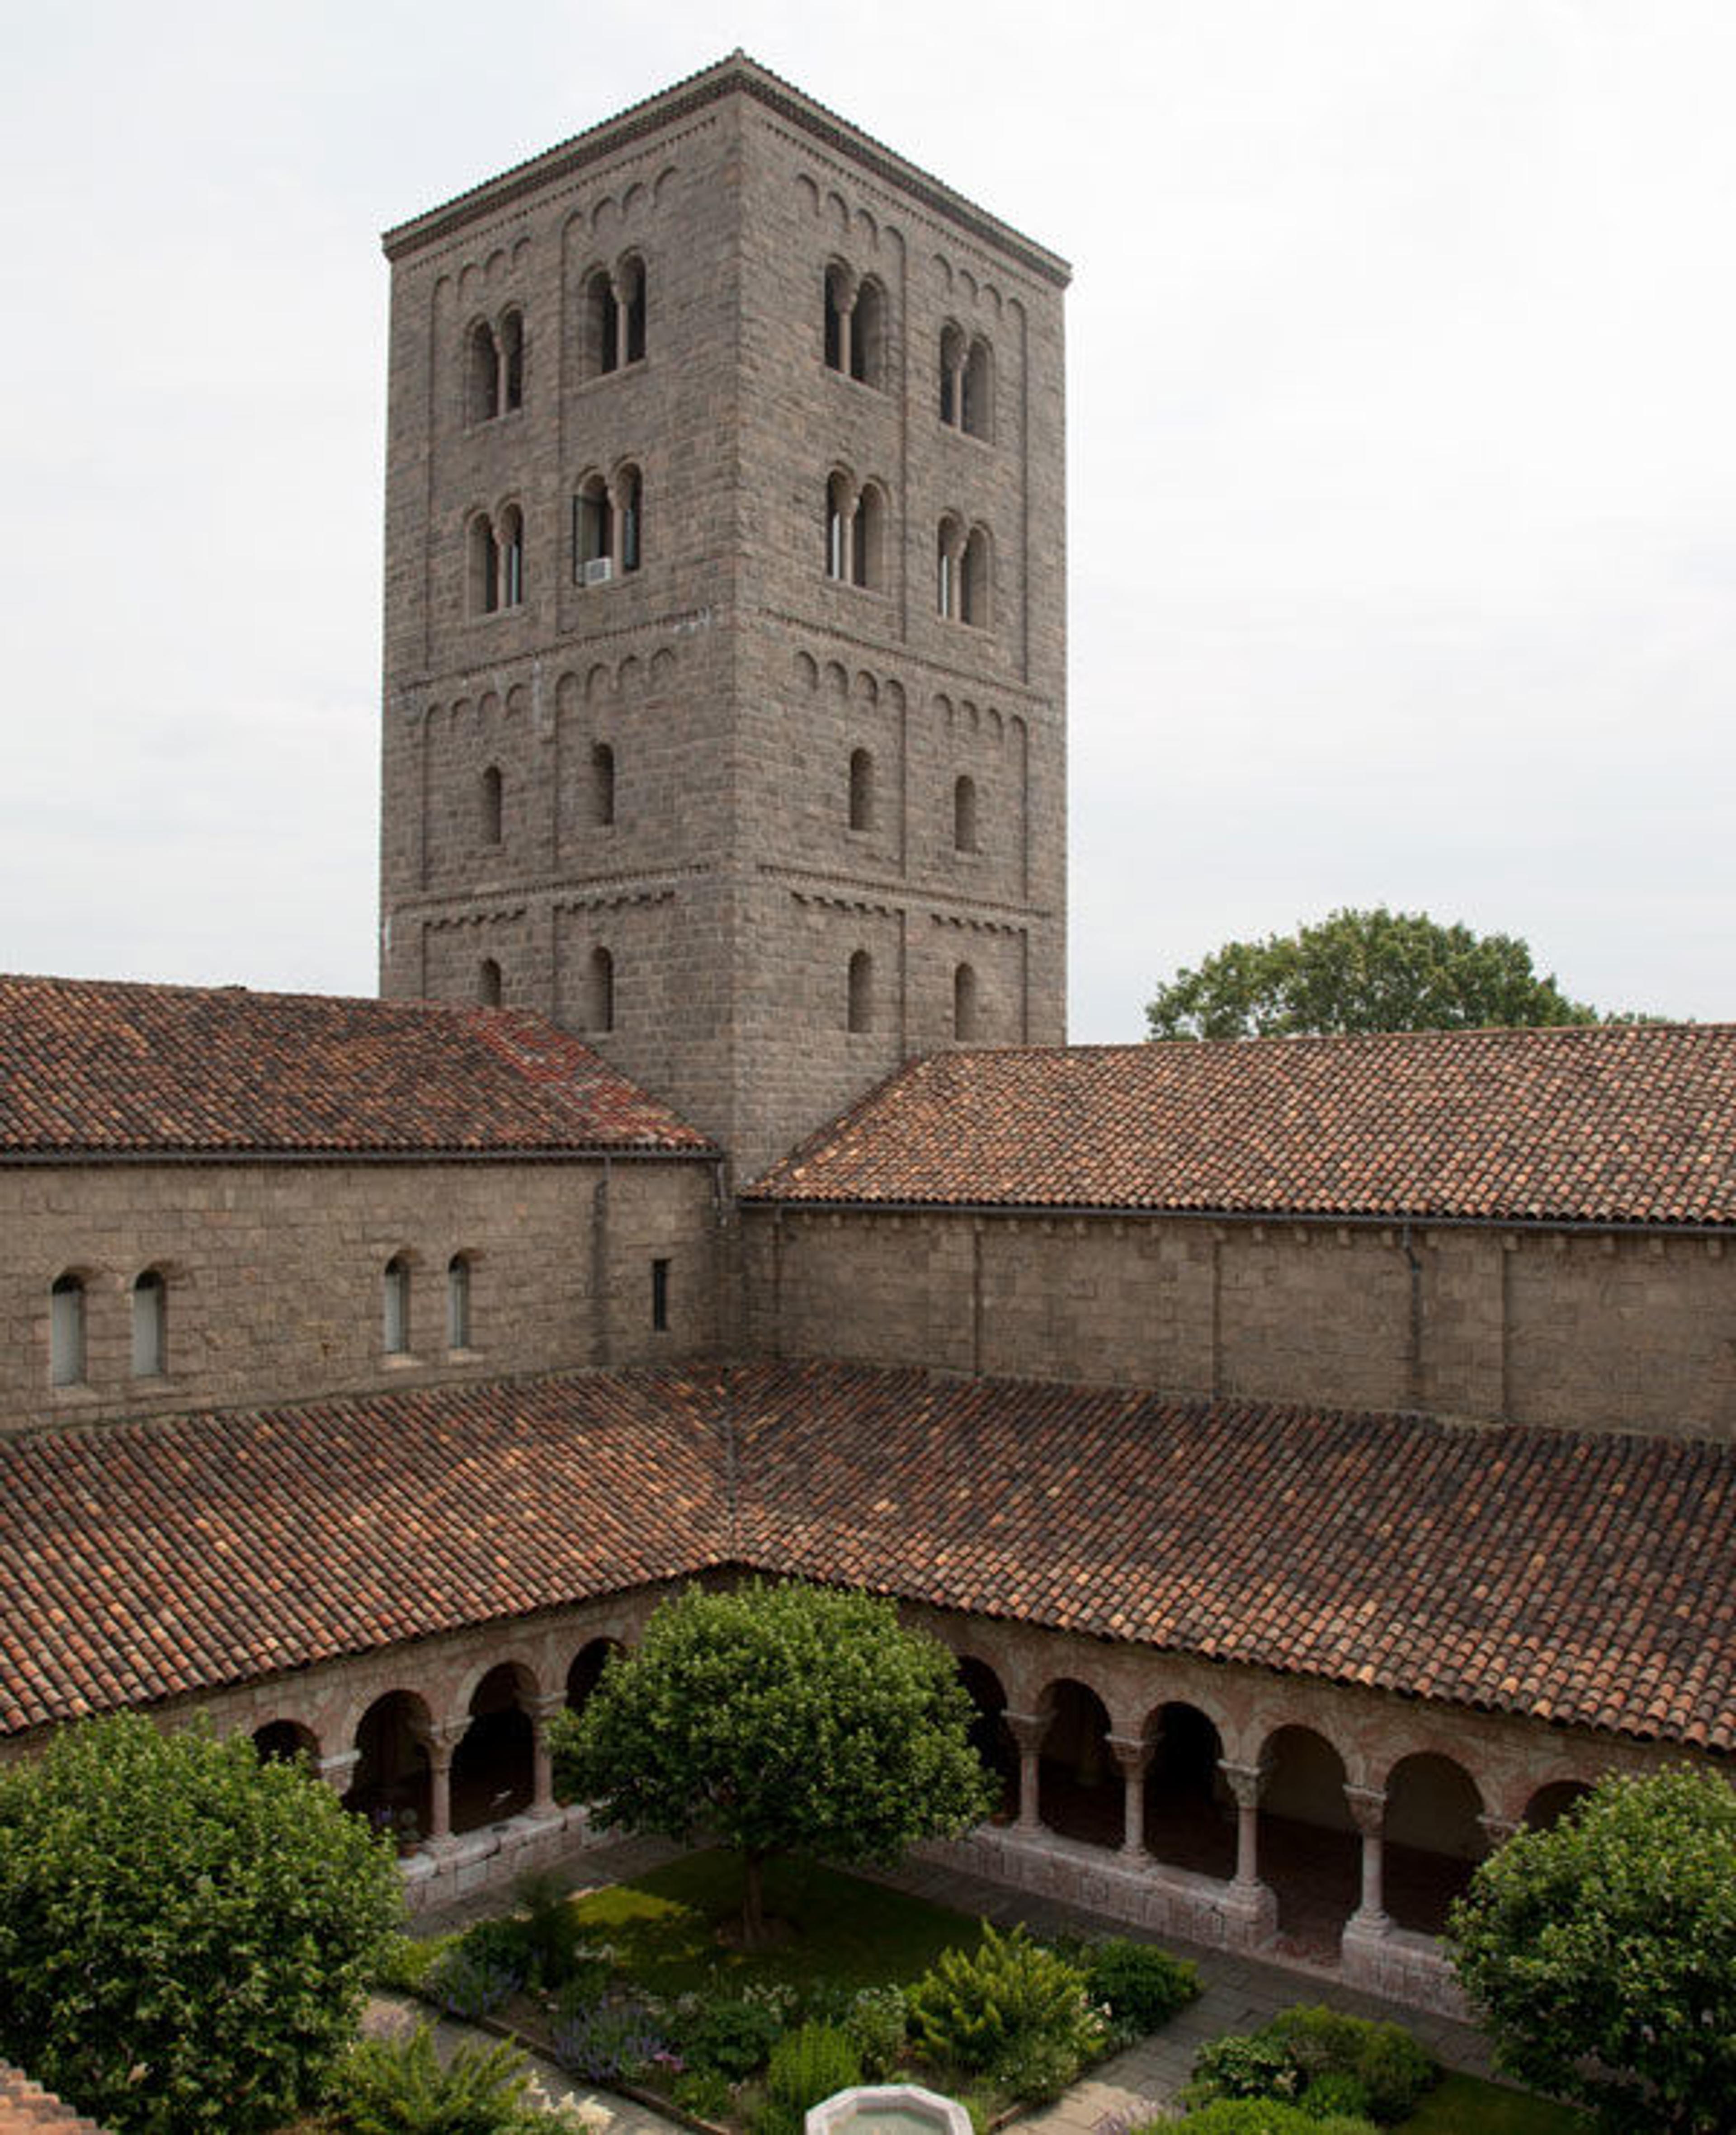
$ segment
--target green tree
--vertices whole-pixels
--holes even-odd
[[[990,1811],[995,1791],[967,1736],[972,1709],[948,1653],[933,1639],[904,1629],[890,1601],[795,1584],[753,1584],[725,1593],[688,1590],[658,1607],[637,1651],[614,1654],[582,1713],[560,1716],[554,1731],[558,1782],[566,1798],[591,1800],[607,1824],[687,1840],[702,1831],[740,1852],[744,1864],[743,1935],[751,1947],[764,1940],[763,1866],[783,1852],[838,1861],[890,1863],[919,1837],[960,1832]]]
[[[1494,2039],[1500,2065],[1525,2083],[1589,2106],[1610,2129],[1728,2130],[1736,2106],[1736,1793],[1723,1777],[1678,1767],[1645,1779],[1607,1778],[1548,1832],[1522,1831],[1477,1868],[1467,1896],[1454,1909],[1449,1927],[1458,1975]]]
[[[1564,995],[1553,976],[1536,975],[1527,944],[1507,934],[1478,937],[1461,923],[1445,927],[1423,914],[1397,913],[1380,908],[1335,911],[1325,922],[1255,942],[1233,942],[1161,986],[1146,1009],[1150,1038],[1213,1038],[1597,1023],[1596,1011]]]
[[[206,1726],[165,1735],[139,1715],[119,1715],[61,1732],[39,1759],[0,1767],[0,2052],[108,2127],[156,2135],[213,2128],[235,2135],[279,2126],[317,2099],[330,2065],[352,2040],[371,1966],[402,1906],[391,1851],[340,1806],[332,1791],[298,1765],[260,1763],[245,1736],[219,1742]]]

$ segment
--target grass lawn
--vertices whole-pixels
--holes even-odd
[[[782,1860],[766,1864],[765,1912],[797,1931],[787,1940],[764,1952],[747,1953],[720,1939],[718,1933],[740,1913],[742,1871],[739,1856],[716,1850],[689,1856],[575,1901],[589,1940],[610,1945],[620,1969],[643,1988],[664,1997],[721,1985],[734,1992],[751,1981],[805,1987],[822,1977],[856,1987],[909,1982],[927,1969],[943,1949],[956,1945],[974,1948],[980,1939],[981,1922],[949,1909],[822,1866]]]
[[[1593,2123],[1567,2107],[1461,2074],[1452,2074],[1428,2095],[1418,2111],[1402,2124],[1407,2135],[1588,2135]]]

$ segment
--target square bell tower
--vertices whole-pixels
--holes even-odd
[[[1061,263],[739,54],[386,235],[392,278],[387,477],[381,974],[384,994],[499,1002],[550,1015],[720,1140],[744,1180],[911,1055],[950,1044],[1058,1043],[1064,1038],[1064,487]]]

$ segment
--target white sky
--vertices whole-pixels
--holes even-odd
[[[1154,985],[1224,941],[1376,900],[1521,934],[1578,998],[1699,1018],[1736,1016],[1732,803],[1736,624],[1736,10],[1724,0],[1154,0],[1147,4],[746,1],[728,14],[681,0],[603,8],[569,0],[87,0],[65,8],[0,0],[0,237],[10,266],[0,384],[0,623],[7,831],[0,844],[0,968],[372,991],[386,271],[377,232],[741,46],[1074,264],[1069,309],[1073,1037],[1133,1038]]]

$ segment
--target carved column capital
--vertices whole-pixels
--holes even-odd
[[[1024,1754],[1034,1755],[1040,1752],[1051,1721],[1047,1715],[1023,1713],[1004,1709],[1001,1716],[1018,1749]]]
[[[1478,1817],[1477,1821],[1491,1852],[1496,1851],[1515,1836],[1522,1827],[1522,1821],[1491,1814],[1484,1814]]]
[[[1259,1764],[1240,1764],[1226,1759],[1220,1760],[1219,1767],[1239,1809],[1258,1808],[1268,1775],[1268,1767]]]
[[[1356,1829],[1365,1836],[1382,1833],[1388,1797],[1383,1789],[1365,1787],[1346,1782],[1342,1788],[1346,1803]]]
[[[1105,1736],[1104,1743],[1118,1770],[1124,1778],[1142,1776],[1149,1766],[1154,1745],[1142,1737],[1129,1738],[1111,1733]]]

